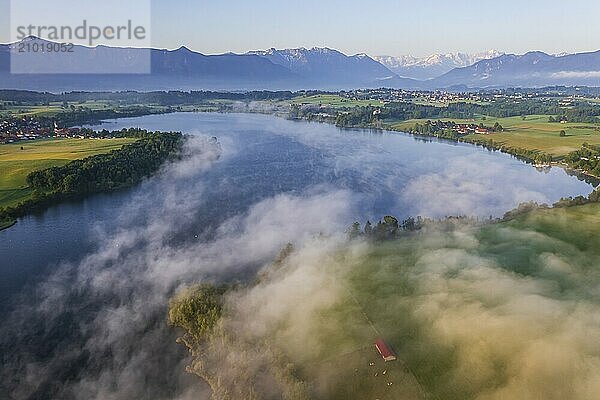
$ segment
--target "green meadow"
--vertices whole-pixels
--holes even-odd
[[[504,394],[527,390],[526,378],[535,379],[541,398],[571,398],[580,389],[577,378],[560,383],[552,382],[579,365],[572,357],[593,357],[599,346],[584,350],[579,347],[595,343],[578,335],[576,328],[588,332],[597,329],[596,323],[586,320],[600,315],[600,304],[595,293],[595,285],[600,284],[600,203],[576,207],[538,210],[508,222],[477,227],[463,227],[444,231],[435,230],[392,242],[373,245],[361,260],[352,266],[348,278],[354,294],[364,305],[363,309],[383,336],[388,339],[408,368],[432,398],[445,400],[477,398],[487,392],[491,398],[513,398]],[[559,351],[553,350],[552,336],[572,335],[576,338]],[[581,382],[594,379],[595,370],[583,368]],[[544,361],[544,351],[553,351],[553,355],[565,361],[551,360]],[[511,370],[526,360],[531,362],[530,368]],[[585,313],[577,309],[579,304],[586,309]],[[563,316],[569,323],[556,321]],[[546,361],[545,370],[537,369]]]
[[[55,166],[61,166],[71,161],[102,153],[106,153],[121,148],[124,144],[131,143],[134,139],[61,139],[30,141],[24,141],[12,144],[0,145],[0,207],[11,206],[23,201],[31,195],[31,190],[27,187],[26,178],[30,172]]]
[[[557,157],[561,157],[573,151],[580,149],[583,143],[600,144],[600,124],[570,123],[563,124],[559,123],[548,123],[548,115],[529,115],[524,118],[520,117],[497,118],[486,116],[479,116],[473,119],[440,119],[444,121],[453,121],[457,123],[482,123],[487,126],[492,126],[497,122],[503,126],[505,131],[487,136],[473,135],[466,136],[468,140],[491,139],[496,142],[510,146],[531,150],[539,150]],[[415,123],[423,123],[427,120],[418,120],[414,119],[401,122],[390,122],[391,128],[395,130],[406,131],[414,127]],[[565,138],[560,136],[562,129],[566,134]]]
[[[135,103],[105,100],[90,100],[86,101],[80,101],[61,103],[63,102],[52,102],[42,105],[34,105],[28,104],[18,105],[14,105],[10,102],[4,102],[0,110],[0,117],[52,117],[58,114],[68,112],[72,110],[88,110],[95,111],[134,107],[145,107],[159,111],[163,111],[167,107],[159,105],[144,103],[139,104]]]
[[[61,102],[53,102],[43,105],[13,105],[9,103],[5,104],[4,105],[3,109],[0,109],[0,116],[6,116],[11,115],[17,117],[23,117],[27,116],[31,117],[35,116],[40,117],[44,116],[49,117],[68,110],[71,107],[79,108],[84,107],[91,110],[98,110],[109,109],[115,106],[115,102],[105,101],[86,101],[84,102],[69,102],[65,104]]]

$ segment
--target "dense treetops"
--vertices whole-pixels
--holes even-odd
[[[573,152],[566,156],[565,161],[570,167],[588,172],[597,177],[600,177],[600,146],[595,145],[584,144],[581,149]]]
[[[211,332],[220,319],[223,311],[223,297],[227,289],[227,286],[217,286],[209,284],[203,284],[185,289],[182,291],[170,301],[169,312],[169,321],[172,326],[183,328],[188,336],[196,344],[204,340]]]
[[[53,167],[48,169],[32,172],[27,178],[27,183],[35,190],[46,192],[61,192],[67,194],[85,194],[112,190],[133,185],[158,169],[160,165],[179,150],[182,140],[182,135],[178,133],[152,133],[136,130],[130,130],[131,137],[141,138],[139,140],[111,153],[92,156],[82,160],[75,160],[61,167]]]
[[[163,163],[178,156],[185,140],[181,133],[150,132],[138,129],[125,129],[120,131],[106,133],[108,136],[137,138],[138,140],[119,149],[106,154],[95,155],[81,160],[72,161],[65,165],[32,172],[27,178],[28,185],[34,190],[31,198],[14,207],[10,207],[0,210],[0,219],[14,219],[22,216],[35,209],[43,207],[66,198],[79,197],[94,193],[110,191],[131,186],[157,171]]]
[[[381,240],[388,240],[396,238],[400,233],[416,231],[420,230],[426,222],[421,216],[416,218],[410,217],[400,222],[398,219],[392,216],[386,216],[374,226],[368,220],[362,228],[360,222],[355,222],[349,229],[347,233],[350,239],[354,239],[360,237],[364,237],[368,239]]]
[[[135,92],[128,91],[118,92],[81,92],[77,91],[58,94],[46,92],[21,91],[16,90],[0,90],[0,101],[10,101],[17,105],[25,103],[34,103],[42,105],[52,102],[80,102],[101,100],[106,101],[117,101],[123,104],[135,105],[140,104],[175,105],[192,104],[200,101],[221,99],[228,100],[278,100],[291,99],[299,94],[288,91],[261,91],[239,92],[187,91],[169,91]]]

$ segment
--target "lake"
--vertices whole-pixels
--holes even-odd
[[[28,371],[37,382],[20,388],[22,396],[77,398],[84,392],[88,398],[168,398],[186,391],[193,383],[181,373],[160,374],[161,369],[182,370],[185,352],[174,343],[161,315],[174,288],[187,282],[249,276],[285,243],[321,233],[341,232],[354,221],[380,220],[384,215],[438,217],[464,215],[486,218],[502,216],[504,212],[525,201],[552,203],[565,196],[588,195],[593,186],[557,167],[539,170],[508,155],[468,145],[433,139],[427,140],[400,133],[365,130],[343,130],[327,124],[291,121],[271,116],[251,114],[179,113],[108,121],[94,128],[114,130],[132,126],[150,130],[179,131],[199,137],[218,137],[223,153],[217,162],[201,157],[204,142],[191,142],[190,157],[135,188],[56,206],[42,213],[21,219],[16,226],[0,233],[0,314],[8,317],[1,344],[9,360],[0,384],[0,398],[15,390],[7,375]],[[136,383],[151,381],[155,384],[122,384],[124,370]],[[72,382],[64,387],[56,384],[57,379]],[[10,337],[19,328],[19,340]],[[129,324],[140,317],[140,324]],[[121,330],[131,335],[122,338]]]

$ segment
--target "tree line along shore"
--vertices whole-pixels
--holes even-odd
[[[103,132],[103,136],[132,139],[133,141],[107,153],[98,154],[71,161],[63,165],[33,171],[26,176],[28,195],[16,204],[0,208],[0,229],[5,229],[13,225],[17,219],[30,213],[44,209],[49,206],[68,199],[81,198],[92,194],[117,190],[133,186],[154,173],[167,161],[178,157],[184,142],[184,135],[176,132],[151,132],[140,129],[124,129],[119,131]]]

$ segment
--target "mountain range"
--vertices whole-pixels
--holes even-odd
[[[256,90],[260,89],[279,90],[322,89],[335,90],[362,87],[414,87],[418,82],[399,77],[381,64],[364,54],[348,56],[336,50],[325,48],[256,51],[243,54],[228,53],[217,55],[206,55],[192,51],[185,47],[174,50],[127,48],[74,46],[72,53],[53,52],[36,54],[24,53],[17,51],[22,43],[38,48],[52,43],[34,36],[17,43],[0,45],[0,88],[15,88],[54,91],[81,90],[197,90],[201,89],[220,90]],[[149,73],[126,74],[126,72],[144,70],[140,66],[146,64]],[[18,74],[11,74],[11,62],[19,66]]]
[[[397,57],[389,56],[377,56],[373,58],[393,72],[402,77],[424,80],[432,79],[440,76],[452,70],[452,69],[470,66],[482,60],[495,58],[505,54],[496,50],[492,50],[486,52],[471,54],[456,52],[458,53],[435,54],[425,57],[417,57],[406,55]]]
[[[288,69],[275,64],[260,56],[228,54],[216,55],[205,55],[190,50],[184,47],[174,50],[108,47],[104,46],[88,47],[76,45],[71,53],[59,52],[19,52],[20,44],[43,46],[52,43],[35,37],[31,37],[17,43],[0,45],[0,87],[56,91],[79,90],[126,90],[215,89],[231,90],[236,89],[256,89],[268,85],[273,88],[297,85],[301,78]],[[11,64],[18,65],[18,74],[11,74]]]
[[[523,55],[505,54],[489,60],[483,60],[467,67],[454,69],[432,81],[433,85],[437,87],[447,87],[462,85],[473,88],[500,87],[533,87],[557,85],[574,86],[600,86],[600,51],[565,55],[551,55],[541,52],[529,52]]]
[[[330,48],[293,49],[256,51],[240,54],[205,55],[183,47],[177,50],[74,46],[74,53],[49,53],[31,56],[17,52],[19,45],[36,43],[41,45],[51,43],[31,36],[18,43],[0,45],[0,88],[38,90],[58,92],[77,90],[288,90],[312,89],[331,90],[386,87],[408,89],[465,89],[515,87],[532,87],[562,85],[600,86],[600,52],[560,55],[532,52],[521,55],[505,54],[495,51],[470,55],[461,53],[429,56],[425,58],[406,57],[371,57],[365,54],[347,55]],[[131,74],[126,72],[138,69],[145,61],[148,73]],[[18,74],[11,74],[11,61],[21,67]]]
[[[332,82],[336,84],[354,84],[358,82],[365,84],[371,84],[379,82],[385,83],[391,79],[397,79],[396,75],[383,65],[365,54],[360,54],[348,56],[336,50],[325,48],[315,48],[310,49],[302,48],[278,50],[273,48],[265,51],[254,51],[245,54],[259,56],[268,60],[274,64],[284,67],[308,82],[322,85]]]

